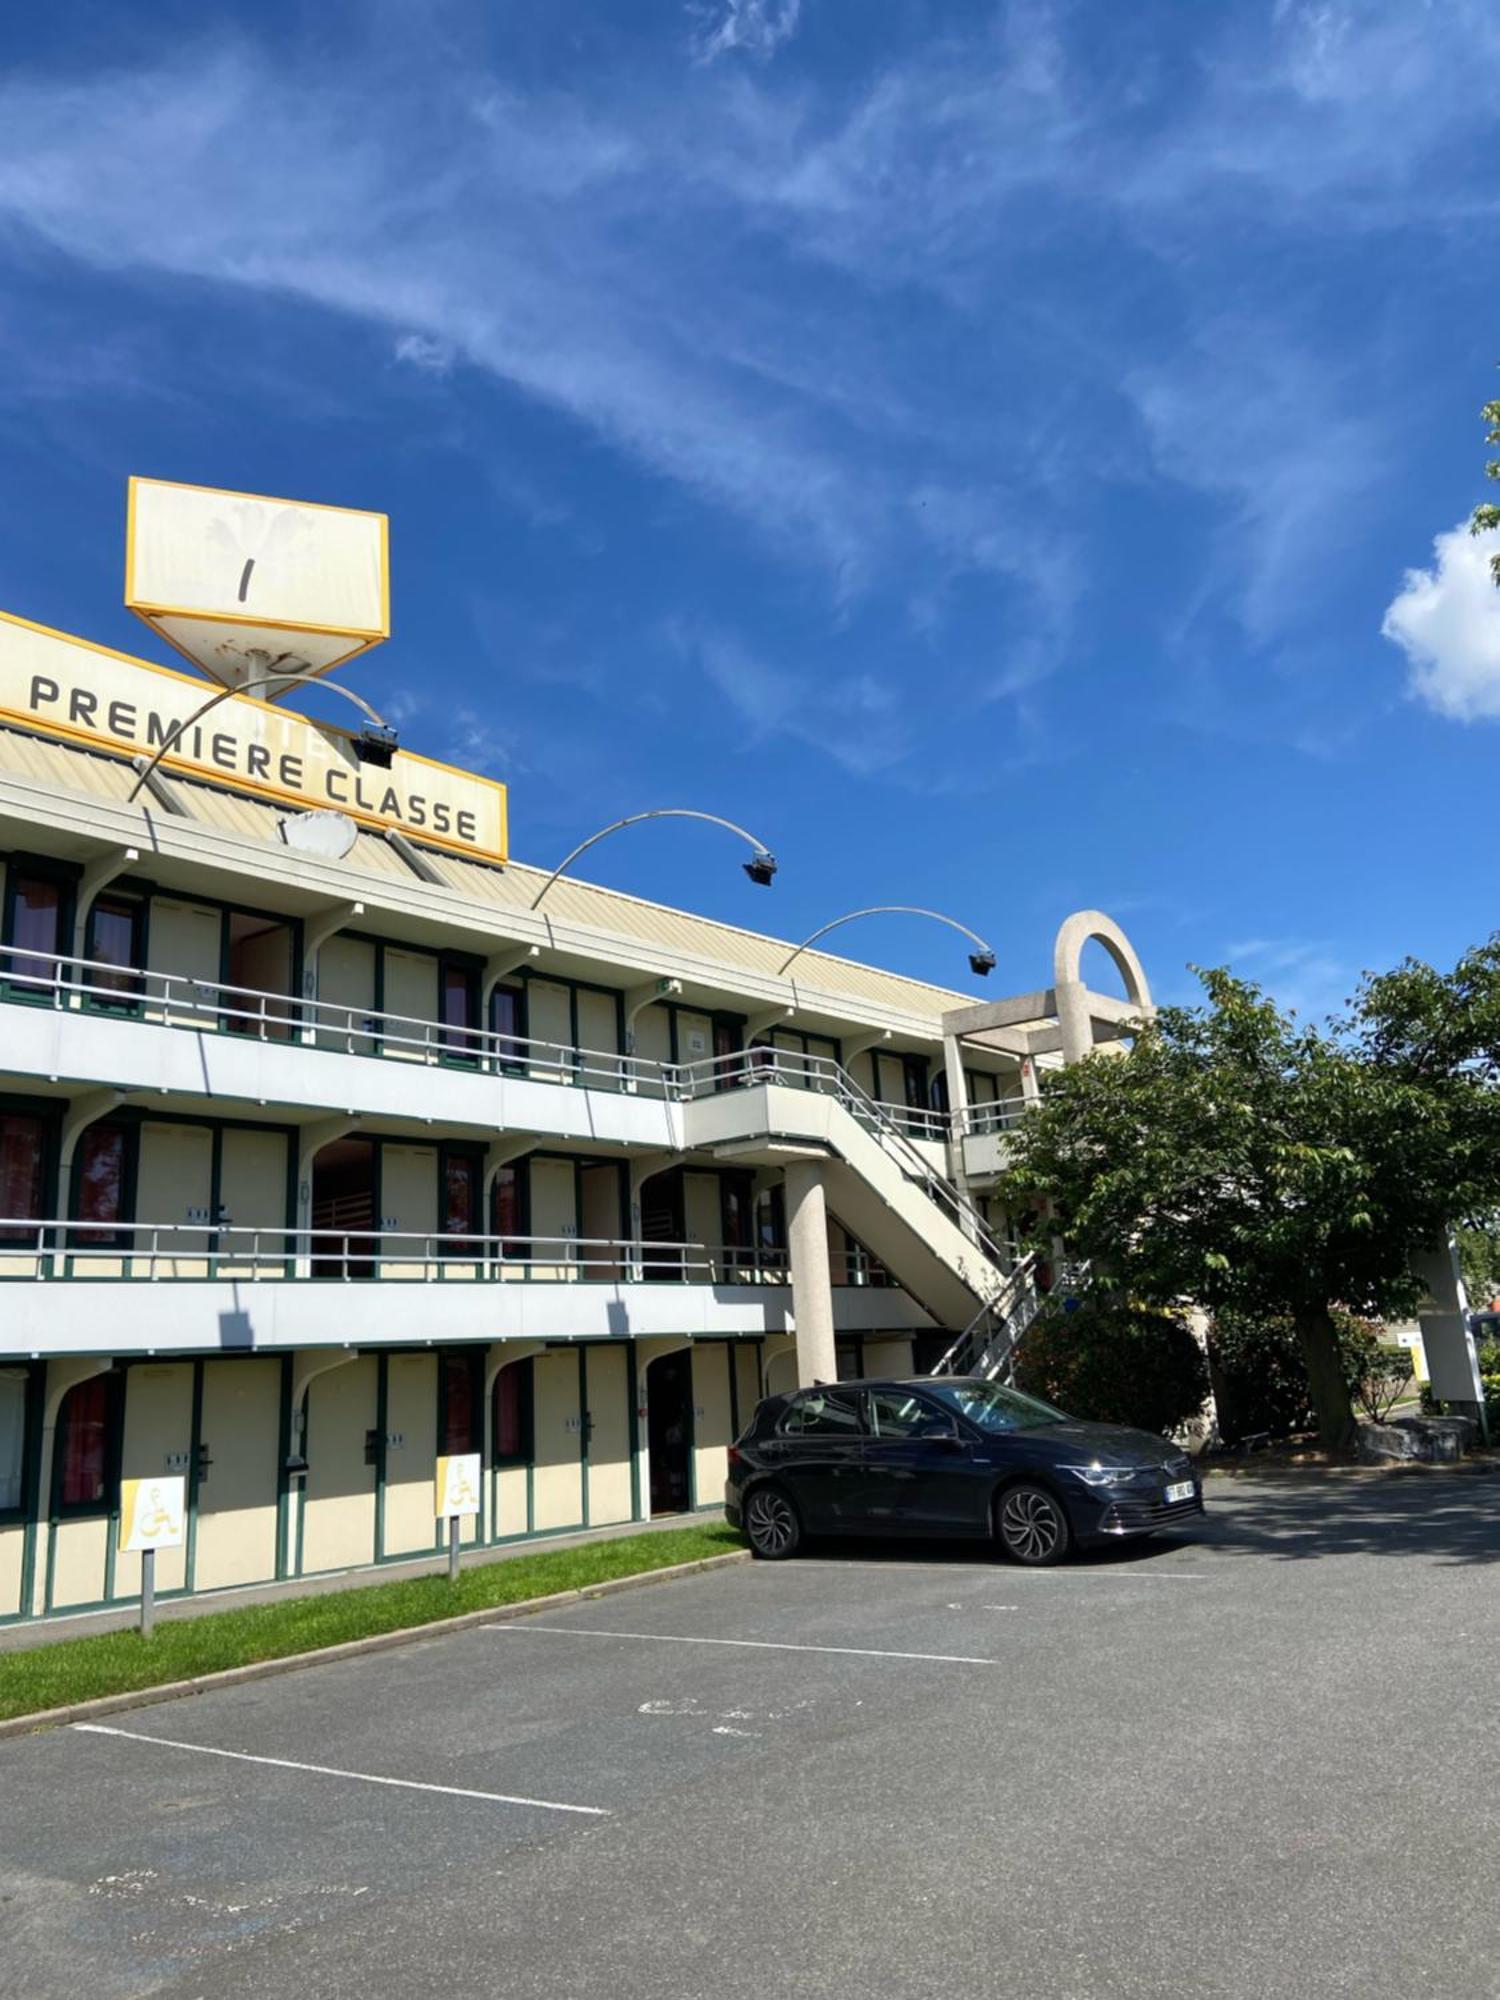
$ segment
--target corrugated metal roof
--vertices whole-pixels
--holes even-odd
[[[6,728],[0,730],[0,767],[55,789],[124,801],[135,783],[135,773],[120,759],[73,749],[59,742]]]
[[[539,915],[654,944],[690,956],[774,977],[794,946],[789,942],[711,920],[565,876],[550,889]],[[816,950],[801,955],[790,977],[820,994],[857,998],[883,1006],[924,1013],[947,1011],[973,997]],[[509,910],[527,910],[549,872],[513,862],[504,872],[436,852],[431,857],[446,882],[461,893]]]
[[[538,916],[651,945],[715,965],[775,978],[792,947],[791,943],[564,876],[551,890]],[[811,950],[800,957],[791,977],[810,992],[931,1017],[972,1001],[971,996],[840,957]],[[56,790],[125,801],[135,783],[135,773],[126,761],[9,728],[0,728],[0,767]],[[284,810],[235,791],[173,776],[169,779],[197,824],[284,848],[278,824]],[[423,852],[449,888],[469,901],[507,911],[527,911],[547,872],[518,863],[501,870],[424,847]],[[341,865],[409,883],[412,871],[383,836],[363,830]]]

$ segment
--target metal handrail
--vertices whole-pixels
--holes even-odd
[[[386,1053],[392,1048],[416,1051],[423,1062],[471,1064],[504,1072],[537,1070],[560,1073],[565,1081],[596,1081],[618,1090],[655,1085],[668,1096],[672,1065],[618,1052],[604,1052],[342,1003],[240,987],[226,982],[150,969],[121,968],[63,954],[0,946],[0,989],[22,988],[61,1011],[92,1000],[100,1010],[138,1015],[145,1009],[161,1011],[156,1025],[202,1028],[205,1019],[273,1041],[312,1046],[328,1047],[327,1036],[345,1043],[344,1053]],[[30,961],[35,970],[15,970],[14,960]]]
[[[410,1051],[422,1062],[458,1064],[489,1071],[653,1095],[684,1102],[719,1090],[790,1078],[801,1086],[834,1096],[885,1145],[908,1175],[992,1261],[1004,1266],[1005,1254],[974,1206],[915,1148],[908,1128],[920,1118],[932,1139],[943,1141],[953,1125],[947,1114],[882,1104],[833,1059],[763,1046],[689,1064],[674,1064],[614,1051],[599,1051],[323,1000],[276,993],[152,969],[119,967],[66,954],[0,946],[0,994],[19,989],[62,1010],[92,1002],[99,1010],[160,1013],[158,1025],[202,1028],[204,1020],[269,1041],[326,1048],[330,1038],[352,1054]]]
[[[964,1136],[985,1136],[1014,1129],[1026,1115],[1027,1099],[1017,1096],[968,1104],[954,1116],[953,1124],[956,1131]]]
[[[885,1144],[903,1170],[996,1265],[1006,1267],[1006,1253],[974,1206],[933,1168],[889,1115],[890,1108],[873,1099],[834,1059],[762,1047],[679,1067],[678,1080],[685,1098],[714,1094],[725,1089],[807,1077],[822,1078],[828,1094],[835,1096],[854,1117]],[[803,1083],[801,1087],[820,1088],[820,1084]]]
[[[231,1266],[237,1274],[248,1265],[252,1282],[266,1275],[320,1277],[330,1274],[312,1267],[336,1263],[338,1276],[354,1278],[368,1266],[382,1278],[397,1266],[410,1279],[414,1263],[434,1266],[446,1280],[461,1266],[467,1276],[518,1277],[534,1282],[620,1281],[729,1283],[780,1287],[790,1283],[789,1254],[784,1246],[719,1245],[646,1239],[600,1239],[556,1236],[434,1233],[342,1226],[309,1228],[201,1223],[127,1223],[0,1218],[0,1275],[8,1261],[104,1260],[146,1263],[146,1271],[123,1274],[158,1279],[165,1263],[207,1264],[210,1278]],[[830,1251],[830,1276],[835,1288],[900,1288],[882,1263],[862,1248]]]
[[[784,1285],[790,1280],[788,1253],[779,1247],[707,1245],[697,1242],[341,1227],[332,1228],[216,1223],[99,1222],[66,1218],[0,1218],[0,1270],[16,1259],[74,1266],[77,1262],[118,1261],[132,1267],[118,1275],[147,1279],[249,1274],[252,1282],[267,1276],[354,1279],[368,1275],[403,1280],[522,1278],[534,1282],[609,1281]],[[164,1267],[194,1265],[192,1271]]]

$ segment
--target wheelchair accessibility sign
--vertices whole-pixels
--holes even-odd
[[[436,1463],[435,1492],[435,1515],[441,1519],[477,1515],[480,1509],[480,1454],[474,1453],[438,1457]]]
[[[181,1546],[184,1540],[185,1480],[182,1476],[159,1476],[149,1478],[121,1480],[120,1549],[124,1554]]]

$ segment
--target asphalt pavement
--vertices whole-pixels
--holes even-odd
[[[1473,1994],[1500,1992],[1492,1667],[1500,1640],[1500,1481],[1492,1477],[1353,1477],[1228,1485],[1200,1536],[1140,1545],[1043,1573],[1023,1572],[968,1548],[826,1550],[790,1565],[748,1565],[627,1594],[0,1744],[0,1994],[25,1999],[214,1996],[619,1996],[619,2000],[812,1996],[1396,1995],[1439,1984]]]

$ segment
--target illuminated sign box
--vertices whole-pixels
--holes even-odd
[[[390,633],[388,523],[384,514],[132,477],[128,489],[125,603],[167,642],[222,685],[249,686],[273,699],[299,680],[317,677],[383,641]]]
[[[242,694],[225,700],[185,730],[163,755],[158,768],[260,796],[299,809],[334,809],[369,827],[394,829],[427,843],[483,861],[503,863],[508,856],[505,785],[402,750],[395,753],[389,770],[359,763],[350,733]],[[205,686],[196,678],[0,613],[0,722],[124,756],[150,757],[205,704]]]

